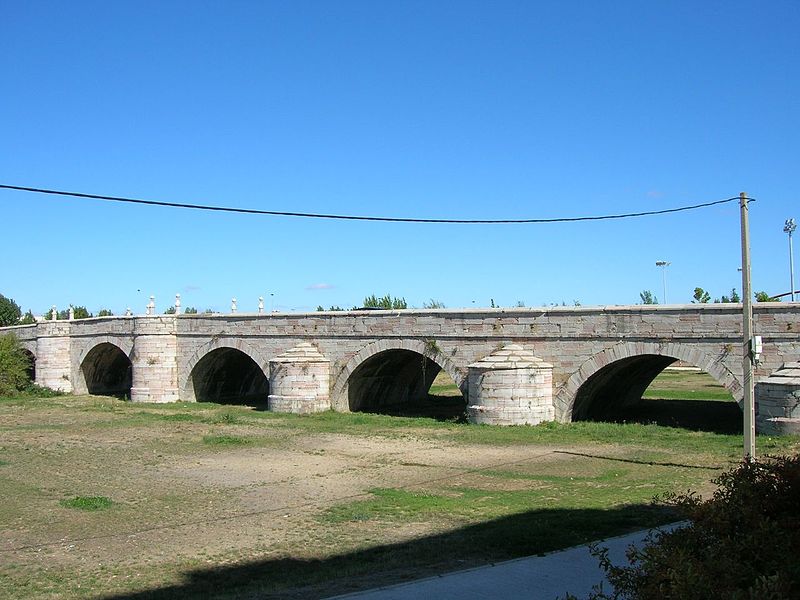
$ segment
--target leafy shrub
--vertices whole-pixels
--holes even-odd
[[[30,381],[21,391],[24,395],[40,398],[48,398],[66,395],[66,392],[65,392],[47,387],[38,385]]]
[[[800,456],[773,458],[762,462],[751,460],[724,474],[714,481],[719,487],[710,499],[705,501],[691,493],[667,498],[689,521],[688,525],[671,531],[652,534],[642,549],[630,548],[627,553],[629,566],[618,567],[611,564],[607,556],[607,548],[594,550],[614,590],[610,595],[598,590],[589,597],[594,600],[625,598],[635,600],[696,598],[728,600],[786,600],[800,598]]]
[[[31,310],[28,310],[22,317],[19,322],[20,325],[27,325],[36,323],[36,319]]]
[[[0,395],[12,395],[24,389],[30,383],[29,370],[31,366],[30,359],[23,349],[15,335],[11,334],[0,335]]]

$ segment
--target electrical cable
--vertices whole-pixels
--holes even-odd
[[[606,215],[552,218],[510,219],[446,219],[422,218],[381,217],[264,210],[150,200],[37,188],[4,184],[0,184],[0,189],[5,189],[35,193],[144,205],[245,214],[324,219],[381,222],[451,224],[536,224],[610,220],[668,214],[704,208],[739,200],[738,196],[721,200],[674,208],[650,211]],[[750,202],[755,198],[748,198]]]

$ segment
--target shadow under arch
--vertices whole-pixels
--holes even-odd
[[[681,347],[671,343],[668,354],[656,344],[619,344],[595,356],[584,364],[568,381],[568,386],[574,387],[573,401],[568,412],[570,420],[639,421],[732,433],[736,429],[740,413],[741,387],[733,374],[717,361],[701,354],[695,349]],[[696,400],[643,400],[643,395],[654,380],[664,369],[678,360],[682,360],[704,371],[729,391],[737,403]]]
[[[220,347],[205,354],[193,367],[188,378],[187,387],[191,397],[197,402],[212,402],[224,404],[241,404],[266,409],[269,391],[269,380],[260,366],[246,353],[236,348]]]
[[[80,372],[82,380],[79,385],[78,391],[96,395],[107,395],[125,398],[130,398],[132,382],[132,362],[128,355],[118,346],[113,343],[106,341],[94,346],[86,352],[80,363]]]
[[[35,383],[36,369],[36,357],[34,353],[26,348],[22,347],[22,352],[28,360],[28,367],[26,368],[26,372],[27,376],[31,383]]]
[[[350,359],[339,374],[332,388],[336,410],[414,416],[432,416],[444,418],[456,417],[466,409],[465,389],[466,378],[438,349],[432,342],[405,340],[384,340],[371,343]],[[428,392],[439,371],[444,371],[460,389],[462,397],[452,397],[440,402],[432,402]]]

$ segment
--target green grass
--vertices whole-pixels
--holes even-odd
[[[647,424],[588,422],[496,427],[362,413],[276,414],[241,406],[208,403],[134,404],[109,397],[67,396],[57,398],[0,400],[1,475],[0,542],[9,547],[0,579],[0,598],[73,598],[136,595],[157,598],[219,597],[319,597],[556,549],[663,523],[675,517],[665,507],[650,502],[657,494],[707,488],[709,479],[741,458],[742,435]],[[54,499],[67,497],[78,489],[114,497],[113,508],[95,516],[80,509],[53,511]],[[799,437],[757,437],[759,455],[792,453],[800,446]],[[660,388],[698,390],[697,378],[676,379]],[[128,542],[133,534],[149,545],[147,554]],[[329,489],[342,479],[349,485],[334,493]],[[34,556],[25,547],[43,548]]]
[[[82,496],[77,496],[73,498],[60,501],[60,505],[64,507],[86,511],[98,511],[110,508],[113,504],[112,500],[103,496],[88,497]]]
[[[242,437],[229,435],[207,435],[202,437],[202,442],[207,445],[216,446],[239,446],[248,445],[252,443],[250,439]]]
[[[666,482],[659,488],[620,476],[599,485],[597,481],[564,480],[551,482],[547,485],[527,487],[519,490],[484,489],[471,487],[448,487],[440,489],[438,493],[413,491],[394,488],[382,488],[370,490],[372,498],[344,504],[330,509],[323,518],[332,522],[373,520],[401,524],[412,522],[442,521],[470,522],[493,519],[545,509],[597,509],[624,504],[649,504],[655,493],[668,491],[669,487]],[[626,481],[625,489],[614,489],[612,482]]]
[[[659,374],[644,393],[644,398],[653,398],[681,400],[733,401],[731,394],[721,385],[708,374],[704,372],[673,370],[668,369]]]

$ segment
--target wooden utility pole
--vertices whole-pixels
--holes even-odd
[[[748,210],[748,199],[745,192],[740,192],[740,199],[742,268],[743,332],[743,373],[744,451],[744,459],[755,458],[755,411],[753,369],[754,360],[753,347],[753,327],[752,306],[753,294],[751,288],[749,227]]]

